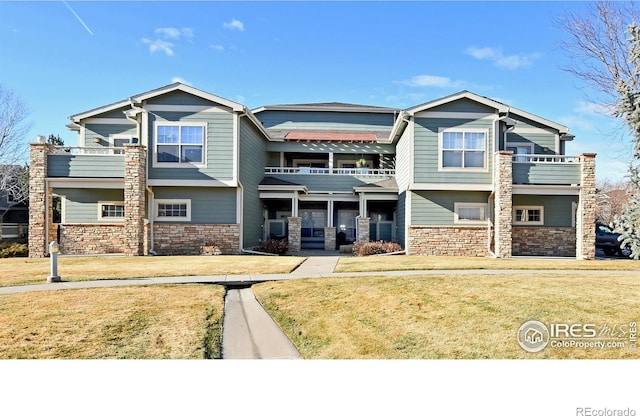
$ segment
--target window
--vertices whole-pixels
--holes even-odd
[[[160,221],[191,221],[191,200],[159,200],[161,199],[155,201],[155,220]]]
[[[109,136],[110,146],[116,148],[114,151],[115,154],[124,154],[124,145],[130,143],[131,139],[132,136],[118,135],[113,135]]]
[[[120,201],[116,202],[107,202],[100,201],[98,204],[98,211],[99,220],[103,221],[118,220],[123,220],[125,215],[124,210],[124,202]]]
[[[441,151],[440,158],[440,169],[467,169],[486,170],[486,151],[487,131],[444,130],[440,134],[440,147]]]
[[[454,223],[484,223],[487,219],[486,215],[487,209],[487,203],[454,203]]]
[[[507,143],[507,150],[512,151],[514,155],[529,155],[533,154],[533,144],[515,143]],[[525,156],[516,157],[515,161],[520,162],[525,162],[529,161],[529,158]]]
[[[178,123],[165,123],[156,125],[156,162],[170,164],[204,164],[204,148],[205,128],[204,124],[200,125],[189,125]]]
[[[513,211],[513,223],[516,224],[536,225],[541,225],[544,223],[543,212],[543,206],[514,206]]]

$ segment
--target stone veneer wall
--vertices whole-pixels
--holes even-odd
[[[144,225],[146,212],[145,208],[146,194],[146,147],[141,145],[128,144],[124,146],[125,156],[124,176],[125,180],[124,189],[125,213],[125,229],[126,239],[124,252],[128,255],[144,255],[145,228]]]
[[[123,254],[125,250],[126,233],[125,232],[124,224],[60,224],[60,252],[63,254],[107,254],[116,253]]]
[[[549,256],[574,257],[576,252],[576,229],[573,227],[556,227],[534,226],[513,226],[512,231],[513,250],[513,255]]]
[[[288,242],[289,246],[288,251],[292,253],[300,252],[301,248],[301,217],[288,217]]]
[[[408,246],[408,254],[415,255],[435,255],[458,256],[473,256],[482,257],[487,256],[488,230],[486,226],[413,226],[409,227]]]
[[[579,202],[576,217],[576,235],[577,245],[575,254],[577,258],[588,259],[595,259],[595,228],[596,214],[595,216],[596,204],[595,169],[595,154],[591,153],[585,153],[580,156],[581,166],[581,176]]]
[[[363,217],[357,216],[357,223],[356,238],[358,243],[370,242],[370,217]]]
[[[52,145],[44,143],[30,143],[29,185],[29,257],[45,257],[48,253],[48,244],[51,240],[52,224],[52,190],[46,188],[47,166],[47,155],[53,149]],[[47,235],[47,225],[49,228],[49,235]]]
[[[324,230],[324,250],[335,250],[336,248],[336,228],[334,227],[325,227]]]
[[[195,224],[161,223],[156,222],[153,226],[154,240],[154,250],[160,255],[201,255],[203,246],[218,246],[222,254],[240,254],[240,224]]]
[[[494,212],[495,230],[494,251],[496,256],[506,258],[511,257],[512,253],[512,190],[513,186],[512,171],[512,151],[498,151],[494,157]]]

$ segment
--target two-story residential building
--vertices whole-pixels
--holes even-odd
[[[47,243],[58,238],[63,253],[199,254],[204,246],[218,246],[223,253],[238,253],[270,238],[288,238],[291,252],[303,249],[335,249],[338,245],[369,240],[397,241],[408,254],[495,256],[548,255],[594,258],[595,155],[565,156],[565,141],[573,139],[565,126],[466,91],[406,109],[337,103],[274,105],[251,110],[242,105],[180,83],[176,83],[72,116],[69,128],[78,132],[78,148],[59,148],[43,143],[31,143],[30,256],[45,256]],[[51,223],[51,201],[54,194],[62,198],[62,222],[57,228]]]

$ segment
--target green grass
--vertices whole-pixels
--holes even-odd
[[[562,349],[548,347],[535,355],[522,350],[517,342],[517,331],[522,323],[533,319],[548,323],[590,323],[613,326],[640,320],[640,277],[614,274],[606,278],[593,276],[557,276],[549,274],[486,275],[443,275],[392,277],[329,278],[272,282],[255,285],[254,290],[258,299],[279,324],[307,359],[471,359],[610,358],[639,359],[639,352],[626,349],[609,349],[599,350],[574,348]]]
[[[79,257],[59,256],[58,261],[58,273],[64,281],[74,281],[172,276],[256,274],[289,273],[305,258],[285,256],[281,257],[243,255],[241,256],[156,256],[133,257],[113,256]],[[46,258],[35,259],[27,258],[0,259],[0,286],[7,286],[44,283],[50,274],[50,259]]]

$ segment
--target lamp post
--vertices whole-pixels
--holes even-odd
[[[47,282],[61,282],[61,278],[57,272],[57,259],[59,251],[59,245],[56,241],[52,241],[49,245],[50,261],[50,275],[47,279]]]

